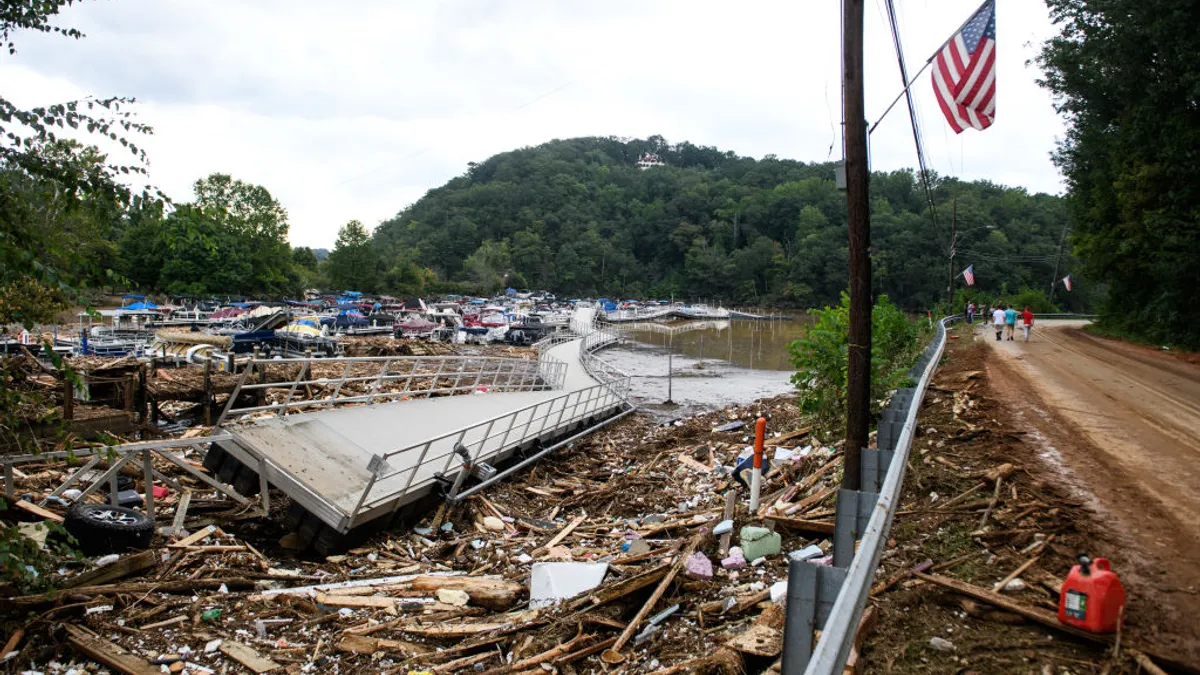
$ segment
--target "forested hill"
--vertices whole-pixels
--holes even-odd
[[[729,303],[813,306],[836,302],[848,279],[844,194],[835,185],[833,164],[782,160],[771,156],[758,160],[688,143],[669,145],[659,136],[648,139],[582,138],[554,141],[493,156],[435,190],[375,230],[372,242],[381,275],[363,283],[401,292],[429,278],[420,268],[431,268],[438,277],[484,293],[506,286],[550,289],[570,295],[710,299]],[[991,294],[1010,294],[1026,288],[1048,291],[1067,215],[1060,198],[982,182],[937,179],[935,190],[940,226],[935,232],[921,188],[911,172],[901,171],[872,175],[874,288],[907,309],[925,309],[946,296],[952,199],[957,199],[958,251],[955,273],[972,263],[981,290]],[[642,152],[655,152],[666,165],[640,170],[635,166]],[[1074,265],[1065,249],[1059,277]],[[1064,304],[1082,304],[1082,294],[1076,292]]]

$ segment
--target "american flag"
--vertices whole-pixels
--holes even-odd
[[[975,282],[975,277],[973,271],[973,264],[967,268],[961,273],[965,280],[968,286],[973,286]]]
[[[988,0],[944,46],[935,58],[932,81],[936,98],[950,126],[958,133],[969,127],[981,130],[992,125],[995,108],[996,78],[995,55],[996,50],[995,29],[995,0]]]
[[[1065,287],[1068,292],[1072,290],[1072,286],[1070,276],[1068,275],[1061,279]]]

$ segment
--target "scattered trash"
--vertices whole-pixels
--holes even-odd
[[[788,554],[789,559],[799,561],[804,561],[822,557],[826,554],[824,552],[818,545],[811,545],[798,551],[794,551]]]
[[[951,652],[956,650],[955,645],[950,641],[940,637],[936,636],[930,639],[929,644],[934,649],[941,652]]]
[[[703,552],[695,552],[685,561],[686,575],[692,578],[704,580],[711,580],[713,577],[713,568],[710,560]]]
[[[712,533],[715,535],[719,535],[724,534],[733,530],[734,524],[733,520],[727,519],[718,523],[713,529]]]
[[[598,586],[602,583],[608,568],[608,563],[550,562],[552,563],[536,563],[531,567],[530,596],[529,607],[534,608],[546,607],[576,596]]]
[[[763,557],[780,553],[782,540],[781,535],[762,527],[746,526],[740,530],[740,543],[744,557],[751,562]]]

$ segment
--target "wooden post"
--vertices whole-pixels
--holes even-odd
[[[124,403],[124,411],[132,413],[134,409],[134,396],[136,384],[136,376],[131,372],[126,378],[123,385],[124,389],[123,393]]]
[[[73,419],[74,393],[74,387],[69,378],[64,375],[63,382],[63,394],[64,398],[63,405],[63,419],[68,420]]]
[[[147,406],[146,383],[147,367],[144,365],[139,368],[137,379],[136,406],[138,414],[138,418],[137,422],[140,424],[144,423],[148,417]]]
[[[861,482],[861,450],[868,445],[870,390],[871,328],[872,301],[871,294],[869,175],[863,84],[863,46],[864,0],[844,0],[843,39],[843,115],[849,240],[850,296],[847,377],[847,420],[844,461],[843,488],[859,490]]]

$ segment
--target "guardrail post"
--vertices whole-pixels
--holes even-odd
[[[845,569],[792,560],[789,566],[781,675],[803,675],[808,665],[813,649],[814,630],[825,625],[846,576]]]
[[[879,497],[879,493],[844,489],[838,491],[836,506],[833,561],[834,566],[843,569],[849,566],[854,557],[856,543],[866,528]]]
[[[891,449],[863,449],[861,455],[862,487],[871,492],[880,492],[894,454]]]

